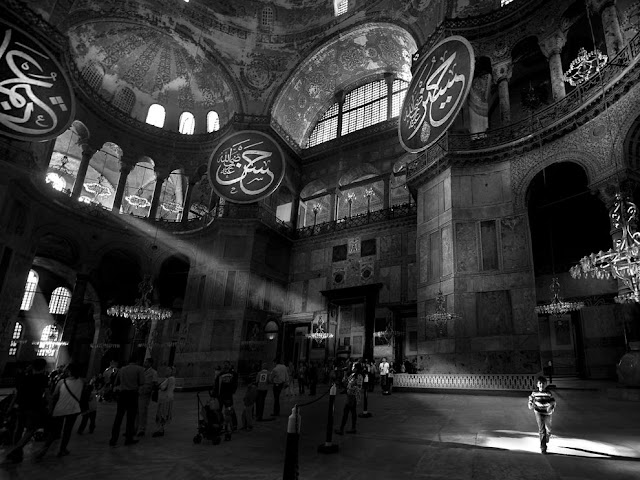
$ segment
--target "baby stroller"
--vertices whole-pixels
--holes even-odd
[[[198,432],[193,439],[194,444],[200,444],[204,438],[212,441],[213,445],[217,445],[221,443],[221,439],[223,427],[223,418],[221,413],[218,408],[218,404],[216,399],[212,397],[206,404],[200,399],[200,392],[197,392],[198,428]]]

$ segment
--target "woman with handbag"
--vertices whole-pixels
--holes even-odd
[[[51,417],[51,425],[44,445],[36,454],[36,460],[42,459],[51,445],[62,433],[58,455],[59,457],[67,455],[70,453],[67,448],[76,419],[81,412],[81,397],[84,386],[84,382],[80,376],[80,366],[75,364],[71,364],[67,367],[69,376],[62,378],[56,385],[54,390],[50,407]]]

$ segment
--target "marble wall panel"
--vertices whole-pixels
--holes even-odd
[[[227,272],[223,270],[219,270],[214,272],[215,277],[215,281],[213,289],[213,305],[223,305],[224,300]]]
[[[419,279],[420,283],[425,283],[428,281],[429,261],[429,235],[423,235],[419,237]]]
[[[417,247],[416,240],[417,234],[415,230],[413,230],[407,233],[407,255],[415,255],[416,253]]]
[[[245,306],[247,301],[247,292],[249,281],[249,272],[245,271],[238,271],[236,277],[235,282],[233,302],[233,306]]]
[[[392,235],[388,235],[380,237],[380,259],[385,259],[399,257],[401,254],[401,246],[402,236],[399,234]]]
[[[503,180],[501,172],[493,172],[485,174],[476,174],[472,176],[471,189],[474,207],[475,206],[495,205],[504,201],[503,194]]]
[[[418,271],[416,263],[411,263],[407,265],[407,300],[411,302],[415,302],[417,298],[417,279]]]
[[[477,241],[476,222],[468,222],[466,223],[455,223],[455,239],[456,245],[455,249],[456,267],[456,271],[462,273],[478,272],[478,256]]]
[[[530,253],[529,246],[529,238],[527,232],[527,225],[524,216],[516,216],[501,219],[500,224],[503,262],[503,268],[507,270],[527,267],[529,264]]]
[[[303,284],[302,280],[297,282],[293,282],[289,284],[289,288],[287,296],[287,305],[286,312],[287,314],[300,313],[302,312],[303,294]]]
[[[265,295],[266,282],[264,278],[254,274],[251,278],[251,286],[249,292],[249,300],[248,307],[256,309],[262,309]]]
[[[311,270],[323,270],[327,265],[328,261],[326,257],[327,253],[327,249],[316,249],[311,251],[310,258],[311,256],[311,264],[310,266]]]
[[[445,276],[449,275],[453,273],[454,253],[452,229],[451,225],[448,225],[442,228],[442,275]]]
[[[476,292],[477,310],[476,316],[477,322],[478,334],[482,336],[501,335],[505,335],[513,333],[513,326],[512,311],[510,293],[508,290],[498,290],[500,291]]]
[[[306,312],[313,312],[317,311],[324,310],[324,297],[320,292],[326,289],[326,284],[327,282],[325,277],[309,279],[307,298],[307,305]]]
[[[380,279],[383,284],[379,293],[379,303],[388,303],[399,302],[401,298],[401,265],[397,265],[389,267],[380,268]]]
[[[521,334],[535,334],[537,331],[537,324],[538,320],[535,312],[536,300],[535,290],[532,288],[522,288],[520,289],[512,289],[511,294],[513,314],[513,323],[514,333]]]
[[[293,273],[302,273],[307,271],[308,265],[308,253],[303,251],[296,251],[293,255]]]

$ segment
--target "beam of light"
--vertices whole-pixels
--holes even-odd
[[[598,441],[552,434],[547,450],[549,454],[597,458],[627,459],[631,460],[636,459],[640,460],[640,441],[637,441],[637,447],[635,448]],[[480,431],[476,438],[476,446],[516,451],[540,452],[540,445],[538,432],[525,432],[510,430]]]

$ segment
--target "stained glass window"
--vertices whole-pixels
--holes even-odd
[[[71,298],[71,292],[67,288],[61,287],[57,287],[53,292],[49,304],[49,312],[52,314],[66,314],[68,310]]]
[[[19,342],[23,328],[20,323],[16,323],[14,329],[11,341],[10,342],[9,353],[8,351],[9,356],[15,356],[17,353]]]
[[[30,270],[26,284],[21,305],[21,310],[29,311],[32,306],[38,284],[39,278],[36,272],[32,270]]]

